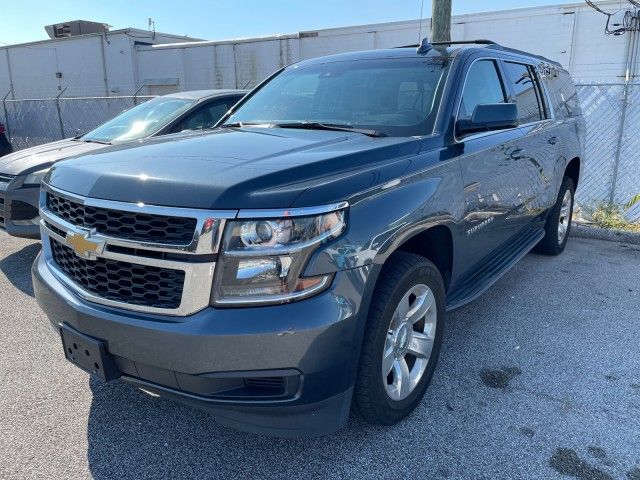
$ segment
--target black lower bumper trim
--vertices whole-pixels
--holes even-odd
[[[214,403],[208,402],[203,398],[187,394],[129,377],[122,376],[123,380],[134,385],[147,392],[169,398],[207,411],[220,423],[246,432],[257,433],[278,437],[291,438],[328,435],[341,429],[346,425],[349,415],[353,393],[353,386],[344,392],[315,403],[299,405],[243,405]]]

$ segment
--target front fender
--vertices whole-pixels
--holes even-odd
[[[436,225],[447,225],[453,231],[457,230],[457,224],[463,212],[462,183],[456,159],[438,163],[427,170],[418,171],[388,182],[368,191],[355,196],[351,199],[345,234],[338,239],[324,246],[314,253],[305,271],[305,276],[314,276],[375,264],[381,265],[403,242],[420,232]]]

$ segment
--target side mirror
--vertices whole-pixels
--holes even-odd
[[[460,136],[474,133],[504,129],[510,128],[514,128],[518,126],[518,110],[515,103],[500,103],[496,104],[484,104],[476,106],[472,115],[471,119],[458,121],[456,127],[456,134]]]

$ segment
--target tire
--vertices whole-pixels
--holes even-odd
[[[355,386],[354,405],[356,412],[366,421],[373,424],[392,425],[409,415],[420,402],[432,378],[441,349],[445,316],[445,294],[443,280],[435,265],[421,256],[403,252],[396,252],[386,261],[376,284],[366,326]],[[403,390],[402,383],[388,382],[404,375],[395,374],[407,372],[413,375],[415,370],[416,378],[403,385],[409,385],[410,391]],[[401,301],[409,313],[417,311],[413,317],[396,315],[396,309],[402,310]],[[393,361],[391,370],[387,376],[383,376],[383,361],[387,367],[389,361]],[[411,370],[402,369],[398,356],[405,350],[404,364]],[[422,358],[416,356],[412,364],[412,347],[421,352]],[[430,306],[422,315],[428,300]],[[421,318],[415,324],[411,318]],[[386,355],[389,351],[393,351],[392,356]]]
[[[558,255],[564,251],[569,235],[571,226],[574,202],[575,186],[572,179],[565,176],[562,182],[556,202],[549,214],[545,226],[545,235],[541,241],[533,248],[534,252],[546,255]],[[564,233],[561,238],[560,229],[560,220],[564,218],[565,226]],[[569,202],[568,209],[563,206],[567,193],[569,196]]]

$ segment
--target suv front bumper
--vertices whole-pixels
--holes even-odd
[[[122,379],[149,391],[209,410],[220,422],[244,430],[287,436],[330,433],[342,427],[348,418],[363,329],[362,299],[370,268],[366,267],[338,272],[330,289],[320,295],[291,304],[248,308],[209,308],[188,317],[171,317],[143,314],[106,307],[86,302],[71,292],[55,277],[41,255],[35,261],[32,271],[36,299],[56,328],[63,323],[83,334],[103,341],[121,371]],[[282,387],[278,392],[261,390],[266,381],[273,389],[274,382]]]
[[[27,187],[11,188],[11,184],[2,182],[0,185],[0,229],[4,230],[11,235],[18,237],[36,239],[40,239],[39,218],[38,212],[40,187]]]

